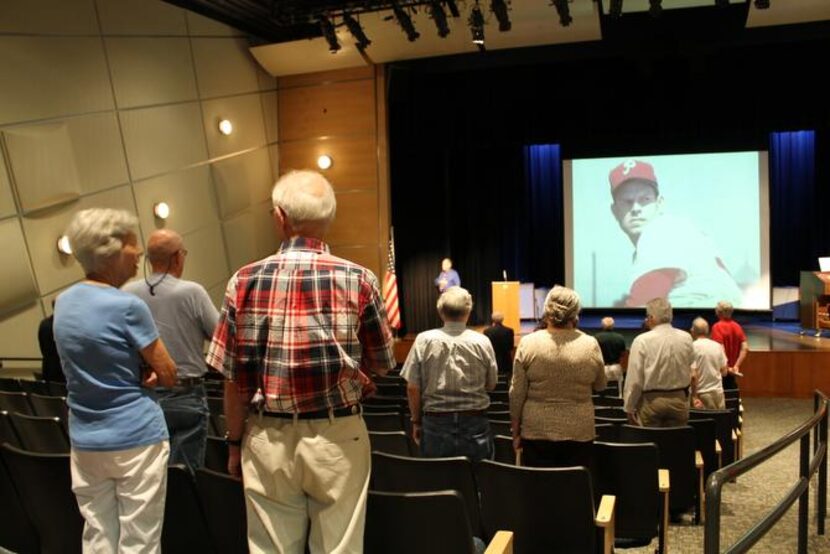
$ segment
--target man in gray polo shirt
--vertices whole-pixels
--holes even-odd
[[[157,389],[159,402],[164,412],[170,436],[170,464],[184,464],[192,470],[203,466],[208,425],[208,411],[203,376],[207,369],[204,360],[204,341],[210,339],[218,319],[218,313],[204,288],[197,283],[180,279],[183,271],[187,253],[180,235],[168,228],[152,232],[147,243],[147,257],[152,267],[152,274],[141,281],[132,282],[123,287],[125,291],[136,295],[147,303],[163,340],[178,369],[176,386],[169,389]]]
[[[423,457],[467,456],[475,461],[493,458],[494,445],[486,413],[490,403],[488,392],[496,387],[497,366],[492,345],[486,336],[465,328],[473,305],[471,296],[464,288],[449,287],[439,298],[437,308],[444,327],[423,332],[416,337],[400,375],[408,382],[407,391],[412,421],[413,438],[420,446]]]

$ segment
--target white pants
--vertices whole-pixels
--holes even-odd
[[[167,478],[167,463],[169,455],[169,442],[163,441],[147,446],[118,451],[71,451],[72,489],[76,496],[81,514],[85,520],[83,535],[83,554],[144,553],[159,553],[164,513]]]
[[[327,554],[362,553],[365,515],[371,459],[368,432],[360,415],[321,420],[293,420],[251,415],[242,448],[242,469],[246,500],[249,550],[253,553],[304,554],[309,519],[311,526],[308,542],[311,554]]]

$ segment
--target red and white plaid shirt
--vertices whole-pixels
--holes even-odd
[[[304,237],[295,237],[283,243],[276,254],[243,267],[232,276],[228,284],[219,319],[206,358],[207,364],[235,382],[241,392],[250,394],[260,389],[265,399],[265,409],[273,412],[298,413],[346,407],[360,402],[363,383],[361,372],[390,369],[395,366],[392,337],[377,279],[372,272],[352,262],[333,256],[323,241]]]

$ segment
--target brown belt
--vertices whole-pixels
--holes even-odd
[[[486,410],[463,410],[461,411],[454,411],[436,412],[430,411],[424,412],[424,416],[437,417],[464,416],[483,416],[487,414]]]

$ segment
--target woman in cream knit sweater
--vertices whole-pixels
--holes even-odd
[[[541,467],[586,466],[592,468],[594,429],[594,410],[591,398],[592,390],[598,391],[605,388],[606,382],[601,351],[596,339],[576,329],[580,307],[580,299],[576,292],[566,287],[555,286],[546,297],[544,320],[548,326],[522,338],[515,356],[510,395],[511,423],[515,449],[523,448],[522,465]]]

